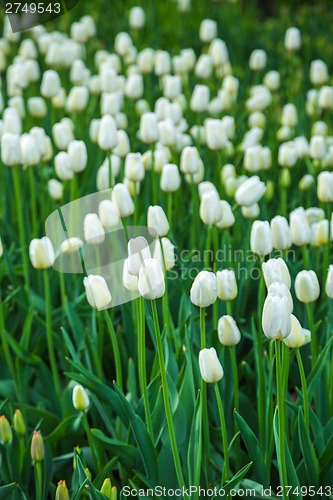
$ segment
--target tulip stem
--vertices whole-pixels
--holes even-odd
[[[145,333],[145,320],[144,301],[143,297],[139,297],[138,302],[137,300],[138,310],[139,333],[138,340],[138,360],[139,382],[141,391],[143,398],[146,419],[148,431],[152,441],[154,444],[154,436],[151,416],[148,393],[147,386],[146,360],[146,356]]]
[[[201,388],[202,398],[202,415],[203,423],[202,421],[203,433],[203,454],[204,468],[206,476],[207,481],[209,484],[209,477],[208,479],[209,471],[208,463],[209,447],[209,428],[207,406],[207,384],[202,380]],[[206,338],[205,315],[205,308],[200,307],[200,325],[201,351],[206,347]]]
[[[95,468],[96,475],[100,468],[100,465],[97,457],[96,454],[91,431],[86,413],[83,410],[82,413],[83,423],[88,443],[88,444],[90,448]]]
[[[311,349],[312,367],[314,367],[316,361],[318,349],[317,340],[314,329],[314,318],[313,303],[308,303],[306,304],[307,308],[307,312],[309,324],[309,328],[311,333]]]
[[[151,304],[154,324],[159,363],[160,367],[162,386],[164,404],[172,451],[174,463],[179,484],[181,488],[185,486],[177,444],[169,396],[166,367],[165,365],[161,335],[156,304],[156,300],[152,300]]]
[[[117,338],[112,321],[109,314],[108,310],[104,310],[104,314],[108,329],[114,354],[116,370],[116,380],[118,385],[121,390],[122,392],[123,390],[122,369],[121,364],[121,360],[119,348]]]
[[[108,150],[107,154],[108,158],[109,176],[109,188],[111,189],[113,185],[113,178],[112,165],[112,161],[111,150]]]
[[[34,462],[35,479],[36,489],[36,500],[42,500],[43,498],[43,486],[42,467],[42,463],[40,462]]]
[[[231,346],[229,349],[231,361],[232,368],[232,372],[234,388],[234,409],[239,413],[239,384],[237,364],[236,351],[235,346]],[[236,449],[236,458],[237,468],[239,471],[240,465],[240,440],[238,436],[235,443]],[[235,435],[239,429],[235,420],[234,430]]]
[[[31,209],[31,214],[32,230],[35,238],[39,235],[37,233],[38,231],[38,222],[37,215],[36,198],[35,181],[34,176],[33,167],[28,167],[29,185],[31,198],[30,202],[31,201],[30,205]]]
[[[4,311],[2,299],[1,288],[0,289],[0,336],[3,349],[5,358],[7,363],[10,374],[15,383],[16,388],[18,388],[14,364],[12,359],[6,335],[5,326],[4,315]]]
[[[228,448],[228,444],[226,424],[223,407],[220,393],[219,388],[217,383],[215,382],[214,387],[216,398],[218,408],[221,427],[222,440],[222,444],[224,459],[224,465],[223,474],[222,485],[228,480],[229,476],[229,463]]]
[[[154,150],[154,145],[151,146],[152,160],[152,171],[151,169],[152,175],[152,193],[153,205],[157,205],[157,183],[155,167]]]
[[[172,192],[168,192],[167,195],[167,216],[169,223],[170,227],[172,227],[172,217],[173,199],[173,194]]]
[[[28,260],[26,250],[24,224],[22,210],[22,199],[20,179],[20,175],[19,166],[15,166],[11,168],[13,176],[14,190],[15,193],[16,209],[18,220],[19,237],[21,249],[22,257],[23,271],[25,283],[29,293],[29,275]]]
[[[285,417],[284,410],[285,406],[284,397],[284,384],[283,369],[281,355],[281,345],[279,340],[275,340],[276,362],[276,376],[277,396],[278,418],[279,440],[279,447],[278,460],[280,480],[281,485],[283,492],[283,498],[286,499],[285,489],[287,482],[287,474],[285,454]]]
[[[264,301],[265,290],[264,275],[262,269],[262,261],[261,263],[261,274],[259,288],[258,313],[258,328],[256,329],[257,337],[256,341],[257,353],[258,379],[259,377],[258,390],[258,407],[259,431],[261,444],[264,450],[265,449],[266,441],[265,417],[266,409],[266,396],[265,377],[263,359],[262,337],[263,333],[262,328],[262,317]]]
[[[304,369],[302,358],[300,352],[300,351],[297,347],[296,352],[296,356],[298,364],[301,382],[303,397],[304,417],[307,430],[309,431],[309,404],[308,397],[307,384]]]
[[[58,398],[60,399],[62,394],[59,375],[57,365],[54,348],[53,335],[52,331],[51,308],[51,303],[50,284],[48,270],[43,271],[44,284],[46,309],[45,308],[46,318],[46,323],[47,343],[50,362],[53,381]]]

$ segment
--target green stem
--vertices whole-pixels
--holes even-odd
[[[302,358],[300,352],[300,351],[297,347],[296,352],[296,356],[298,364],[301,382],[303,397],[304,416],[305,420],[305,424],[308,431],[309,431],[309,406],[308,395],[307,384],[304,369]]]
[[[308,303],[306,304],[307,308],[307,312],[309,324],[309,328],[311,333],[311,349],[312,367],[314,367],[316,361],[318,350],[318,345],[316,335],[314,329],[314,318],[313,303]]]
[[[157,205],[158,198],[157,193],[157,180],[155,168],[154,149],[154,145],[151,146],[152,158],[152,172],[151,170],[152,176],[152,193],[153,205]]]
[[[239,413],[239,385],[238,372],[235,346],[231,346],[229,350],[230,354],[232,369],[233,380],[234,390],[234,409]],[[239,470],[241,465],[241,459],[240,452],[241,454],[240,445],[240,439],[238,436],[235,443],[236,449],[236,458],[237,470]],[[234,433],[236,434],[239,430],[236,421],[234,427]]]
[[[9,371],[12,378],[15,382],[17,388],[16,375],[15,369],[9,348],[5,330],[4,312],[2,299],[1,288],[0,289],[0,336],[4,354]]]
[[[171,228],[172,228],[172,224],[173,202],[173,194],[172,192],[168,192],[167,195],[167,218],[169,222]]]
[[[228,445],[227,432],[225,419],[223,407],[220,393],[217,382],[216,384],[215,382],[214,387],[216,398],[219,414],[221,427],[222,439],[222,444],[224,459],[224,464],[223,475],[222,486],[229,478],[229,466]]]
[[[33,167],[29,167],[28,169],[29,183],[30,194],[31,198],[30,202],[31,214],[32,230],[34,237],[38,237],[38,222],[37,213],[36,198],[35,181],[34,176]]]
[[[210,264],[211,242],[212,230],[212,226],[209,226],[207,230],[206,245],[205,262],[205,266],[206,268],[210,268]]]
[[[43,486],[42,467],[42,463],[40,462],[35,462],[34,465],[35,476],[36,492],[36,500],[42,500],[43,498]]]
[[[280,341],[275,341],[276,359],[276,375],[277,395],[278,417],[279,441],[279,466],[280,484],[282,488],[283,492],[283,498],[286,499],[285,488],[287,485],[287,474],[285,452],[285,414],[284,410],[285,406],[284,397],[283,391],[284,391],[283,375],[283,371],[281,355]]]
[[[111,152],[112,151],[108,150],[107,155],[108,155],[109,173],[109,188],[111,189],[113,185],[113,178],[112,173],[113,175],[112,168],[112,161]]]
[[[121,360],[117,337],[114,329],[112,321],[109,314],[108,310],[104,310],[104,314],[108,329],[114,354],[116,370],[116,380],[118,385],[121,390],[123,390],[122,369],[121,364]]]
[[[164,358],[162,342],[157,310],[156,301],[152,299],[151,304],[154,324],[159,363],[160,367],[162,385],[164,405],[165,409],[167,422],[171,445],[174,463],[179,484],[181,488],[185,486],[177,443],[176,438],[169,396],[167,379],[167,375]]]
[[[151,416],[148,393],[147,386],[146,360],[146,356],[145,333],[145,320],[144,301],[143,297],[139,297],[138,301],[137,301],[139,321],[138,349],[138,361],[139,381],[141,392],[143,397],[145,413],[148,431],[152,441],[154,444],[154,436]]]
[[[60,381],[55,354],[54,347],[52,328],[51,311],[51,305],[50,284],[48,270],[43,270],[44,286],[45,294],[46,312],[46,323],[47,343],[50,362],[53,381],[57,395],[60,400],[62,394]]]
[[[23,271],[25,283],[29,293],[29,274],[28,259],[27,255],[25,237],[23,216],[22,209],[22,198],[20,178],[20,173],[19,166],[15,166],[11,168],[13,179],[15,195],[16,209],[18,221],[19,237],[21,249],[22,257]]]
[[[88,442],[88,444],[90,448],[93,459],[94,464],[96,473],[100,470],[100,465],[98,457],[95,448],[91,431],[86,413],[82,410],[82,415],[84,427]]]
[[[202,380],[201,388],[202,400],[202,416],[203,438],[203,453],[204,469],[206,477],[207,483],[209,485],[209,465],[208,467],[209,459],[209,424],[208,420],[207,397],[207,384]],[[206,347],[206,338],[205,315],[205,308],[200,308],[200,338],[201,350]]]
[[[258,312],[258,327],[256,330],[257,335],[256,342],[257,354],[258,376],[259,382],[257,387],[258,391],[258,412],[260,441],[263,448],[265,450],[266,438],[266,425],[265,421],[266,403],[265,405],[266,399],[265,372],[264,371],[263,356],[262,337],[263,333],[262,328],[262,321],[261,321],[263,309],[264,302],[265,290],[264,275],[261,269],[261,273],[259,289]]]

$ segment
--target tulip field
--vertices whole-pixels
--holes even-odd
[[[81,2],[71,10],[63,13],[64,2],[4,2],[0,16],[0,500],[179,498],[333,499],[333,47],[331,36],[333,6],[328,0],[316,3],[276,1],[271,18],[250,0],[122,0]],[[34,17],[43,12],[63,14],[47,22]]]

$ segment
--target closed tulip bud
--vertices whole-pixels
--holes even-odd
[[[311,207],[305,210],[305,214],[307,221],[310,226],[324,219],[325,217],[325,211],[322,209],[318,207]]]
[[[260,49],[256,49],[250,54],[249,65],[250,69],[254,71],[258,71],[262,70],[266,67],[267,61],[267,56],[264,50]]]
[[[60,252],[65,254],[69,254],[77,252],[83,245],[84,244],[82,240],[80,238],[76,237],[72,237],[63,241],[60,246]]]
[[[327,295],[330,299],[333,299],[333,265],[329,265],[327,277],[325,285],[325,291]]]
[[[259,203],[254,203],[254,204],[247,207],[248,206],[241,206],[241,211],[244,218],[251,219],[256,219],[260,214],[260,208],[258,204]]]
[[[141,141],[147,144],[155,144],[158,140],[158,128],[157,117],[155,113],[149,112],[150,113],[145,113],[141,116],[140,121],[140,127],[139,134]]]
[[[182,151],[180,161],[180,169],[183,173],[188,174],[195,174],[199,169],[200,157],[197,148],[193,146],[186,146]]]
[[[264,276],[266,287],[268,288],[272,283],[277,282],[284,283],[290,290],[291,284],[291,279],[289,271],[286,262],[281,258],[272,258],[262,264],[262,268]]]
[[[174,192],[179,189],[181,184],[181,180],[178,168],[176,164],[166,163],[162,168],[162,172],[160,180],[160,186],[162,191],[167,192]]]
[[[198,189],[199,199],[202,200],[203,195],[209,192],[213,191],[215,195],[219,197],[219,195],[218,191],[213,183],[209,181],[204,181],[200,183],[199,182]]]
[[[210,92],[209,87],[205,85],[201,85],[197,84],[194,88],[191,98],[190,104],[190,108],[193,112],[197,112],[200,113],[206,111],[209,103],[210,97]]]
[[[279,90],[280,86],[280,74],[276,71],[272,70],[274,71],[270,71],[265,75],[264,79],[264,83],[268,88],[270,90],[274,92],[275,91]]]
[[[292,239],[293,243],[298,246],[309,244],[311,239],[311,229],[307,219],[305,211],[303,207],[299,207],[290,213],[290,227]]]
[[[113,149],[117,145],[118,141],[117,133],[117,129],[115,121],[113,117],[109,115],[104,115],[100,121],[97,140],[99,147],[104,150],[109,151]]]
[[[279,294],[269,293],[264,303],[262,319],[262,325],[265,336],[273,340],[280,340],[287,337],[291,331],[291,317],[290,306],[287,297]]]
[[[172,119],[168,118],[164,120],[163,120],[158,123],[158,128],[160,143],[168,147],[172,147],[175,145],[176,139],[176,129]]]
[[[144,90],[144,84],[142,75],[140,74],[133,73],[128,76],[125,87],[125,94],[129,99],[136,100],[142,97]]]
[[[227,179],[230,178],[235,178],[236,176],[236,170],[234,165],[230,164],[227,164],[223,166],[221,170],[221,183],[224,184],[225,184]]]
[[[159,240],[161,241],[156,241],[153,254],[153,258],[159,261],[163,270],[167,271],[172,269],[175,265],[175,257],[174,246],[170,240],[166,237],[164,237]],[[162,251],[163,247],[163,253]],[[162,244],[162,248],[161,247]]]
[[[229,57],[228,50],[226,44],[223,40],[217,38],[213,38],[211,42],[209,49],[209,53],[211,56],[214,66],[219,67],[219,66],[227,64],[229,61]]]
[[[296,146],[294,142],[290,141],[280,145],[278,153],[278,162],[280,166],[289,168],[294,166],[297,161],[298,157],[298,154]]]
[[[289,289],[285,283],[282,283],[278,281],[275,281],[270,284],[268,288],[268,295],[273,294],[278,295],[282,297],[286,297],[288,300],[289,307],[291,313],[293,310],[293,301],[290,290]]]
[[[128,135],[125,130],[118,130],[117,134],[118,142],[116,146],[113,151],[115,155],[116,155],[122,158],[126,157],[126,156],[130,151],[130,143]]]
[[[224,301],[230,301],[236,298],[238,293],[238,289],[235,274],[232,269],[224,269],[216,273],[217,281],[218,294],[218,298]]]
[[[11,441],[12,437],[12,430],[10,425],[7,419],[3,414],[1,417],[0,415],[0,439],[2,444],[6,444]]]
[[[293,104],[287,104],[283,107],[282,111],[282,115],[281,122],[283,126],[287,126],[291,128],[295,128],[297,124],[298,120],[297,111],[296,106]]]
[[[91,307],[95,308],[99,310],[104,309],[110,306],[112,298],[111,294],[105,279],[101,276],[95,275],[90,275],[87,277],[85,277],[83,281],[85,288],[87,300]]]
[[[163,82],[164,96],[169,99],[174,99],[180,95],[181,94],[182,86],[180,77],[177,75],[166,75]]]
[[[14,134],[10,133],[4,133],[1,138],[1,159],[3,163],[8,166],[15,166],[21,163],[21,156],[20,139],[19,135]]]
[[[129,34],[125,32],[120,32],[116,35],[114,43],[115,49],[115,50],[120,56],[124,57],[130,50],[132,46],[132,40]]]
[[[265,193],[266,189],[266,186],[264,182],[262,182],[258,176],[252,176],[240,185],[237,189],[235,195],[235,199],[238,204],[244,206],[250,206],[259,201]]]
[[[138,276],[131,274],[128,269],[129,259],[125,259],[123,267],[122,282],[124,287],[129,291],[134,292],[138,292]]]
[[[310,190],[315,183],[315,181],[314,177],[310,174],[305,174],[300,180],[298,186],[300,190],[300,191],[305,192]]]
[[[139,237],[130,239],[128,243],[128,269],[129,273],[135,276],[138,276],[140,271],[141,266],[144,265],[144,261],[151,258],[151,254],[148,242],[144,237],[140,236]]]
[[[56,145],[58,149],[63,150],[67,150],[69,143],[74,140],[73,130],[67,122],[59,122],[61,123],[56,123],[52,128],[53,138]]]
[[[212,73],[213,67],[211,56],[208,54],[201,54],[198,59],[196,63],[195,70],[195,76],[199,79],[201,79],[206,80],[210,78]]]
[[[71,162],[68,153],[60,151],[54,158],[54,163],[55,171],[57,175],[60,179],[64,181],[73,179],[74,175],[74,173],[72,169],[71,168]]]
[[[192,285],[190,292],[190,296],[191,302],[195,305],[199,307],[207,307],[215,302],[217,298],[217,279],[215,274],[211,272],[207,271],[200,271],[196,277]]]
[[[222,216],[222,209],[219,196],[213,189],[203,194],[200,205],[200,217],[203,223],[208,225],[212,225],[218,223]]]
[[[149,206],[147,214],[147,221],[148,231],[154,236],[156,233],[160,237],[166,236],[170,228],[170,226],[165,213],[162,207],[158,206]]]
[[[318,298],[320,293],[320,287],[318,279],[316,273],[312,270],[308,271],[304,270],[297,274],[295,281],[295,292],[297,297],[300,302],[307,303],[315,302]]]
[[[139,69],[142,74],[148,74],[152,72],[153,71],[154,57],[154,53],[153,49],[149,48],[146,48],[139,52],[137,59],[137,64]]]
[[[130,9],[129,16],[129,24],[132,29],[138,30],[142,29],[145,25],[146,19],[145,12],[142,7],[136,6],[135,6]]]
[[[205,19],[201,21],[199,36],[201,41],[207,43],[211,42],[217,35],[217,24],[215,20],[207,19]]]
[[[251,251],[261,257],[271,253],[273,248],[272,232],[268,221],[255,221],[252,226],[251,230],[250,243]]]
[[[241,335],[238,327],[233,317],[229,315],[224,315],[219,319],[218,324],[218,336],[219,340],[222,345],[231,347],[237,345],[241,339]]]
[[[224,130],[223,125],[221,120],[209,118],[205,122],[205,135],[207,147],[212,150],[221,150],[226,144],[227,140],[227,136]]]
[[[323,121],[318,121],[314,123],[311,130],[311,135],[313,136],[318,135],[327,136],[328,134],[328,128],[327,124]]]
[[[110,200],[104,200],[100,202],[98,209],[98,216],[100,221],[105,228],[109,228],[116,227],[120,222],[120,217],[119,212],[117,206],[114,201]]]
[[[112,201],[114,201],[118,209],[121,218],[131,216],[134,212],[134,205],[133,200],[127,187],[127,186],[121,183],[117,183],[113,188],[112,193]]]
[[[87,393],[83,386],[79,384],[78,384],[74,386],[72,394],[72,398],[73,406],[76,410],[81,411],[86,411],[89,406],[89,398]]]
[[[223,229],[231,227],[235,222],[235,217],[232,211],[232,209],[230,205],[227,201],[221,199],[220,203],[222,216],[221,217],[216,224],[217,227]]]
[[[42,436],[40,431],[34,431],[31,444],[31,457],[34,462],[38,463],[43,461],[45,452],[44,451],[44,444]]]
[[[68,154],[70,162],[70,167],[73,172],[77,173],[82,171],[86,168],[87,162],[87,152],[86,145],[83,141],[75,140],[71,141],[68,147]]]
[[[316,85],[320,86],[326,83],[327,82],[329,77],[327,65],[321,60],[315,60],[311,62],[310,71],[310,80],[313,85]]]
[[[322,202],[328,203],[333,201],[333,173],[327,171],[323,171],[325,172],[321,172],[318,176],[317,183],[317,193],[318,199]]]
[[[106,478],[104,481],[100,491],[109,499],[112,500],[112,486],[110,478]]]
[[[321,159],[325,156],[326,151],[326,147],[325,138],[322,136],[313,136],[310,141],[310,146],[309,153],[311,158],[320,160]]]
[[[284,167],[285,168],[282,168],[280,179],[280,183],[281,187],[286,188],[290,187],[291,183],[291,175],[289,169]]]
[[[301,136],[294,138],[294,141],[293,141],[296,147],[299,159],[300,158],[304,158],[308,156],[309,152],[309,144],[306,138],[307,137]]]
[[[95,213],[90,213],[85,216],[84,220],[83,225],[84,238],[87,243],[94,245],[103,243],[105,239],[105,231],[103,226],[97,214]]]
[[[293,315],[291,315],[291,331],[289,336],[283,340],[287,347],[292,348],[299,348],[303,346],[305,342],[305,332],[300,323],[298,319]]]
[[[14,414],[13,421],[13,426],[16,432],[19,437],[23,437],[25,435],[26,431],[26,427],[21,411],[18,409],[16,409]]]
[[[86,108],[88,101],[89,95],[89,91],[87,87],[81,86],[75,86],[71,88],[66,101],[66,108],[69,113],[77,113],[82,111]]]
[[[61,81],[59,75],[56,71],[52,70],[48,70],[43,73],[41,85],[40,90],[42,96],[46,98],[50,99],[56,96],[58,93],[61,87]]]
[[[37,118],[41,118],[47,115],[47,107],[45,102],[43,98],[39,97],[32,97],[28,99],[27,105],[29,113],[32,117]]]
[[[141,296],[148,300],[154,300],[158,298],[162,297],[165,291],[165,284],[163,271],[158,259],[150,258],[145,260],[143,265],[140,268],[138,282],[138,290]]]
[[[69,492],[65,480],[62,480],[58,482],[58,485],[56,491],[55,500],[70,500]]]
[[[145,173],[142,157],[141,153],[130,153],[126,156],[125,163],[125,177],[135,182],[140,182],[144,179]]]
[[[323,246],[328,244],[329,240],[329,220],[325,219],[313,224],[311,227],[311,243],[314,247],[318,247]]]
[[[255,145],[247,148],[244,153],[244,167],[247,171],[252,172],[256,172],[260,170],[261,170],[261,163],[260,158],[261,146],[259,145]]]
[[[273,247],[278,250],[286,250],[290,248],[292,244],[292,240],[291,231],[288,222],[286,218],[282,216],[275,216],[271,221],[271,227],[273,242]]]
[[[34,238],[36,239],[31,240],[29,247],[29,254],[31,262],[34,268],[39,269],[46,269],[52,267],[55,257],[53,246],[49,238],[48,237],[44,237],[40,239]]]
[[[288,28],[285,34],[285,38],[284,43],[286,50],[291,51],[296,51],[300,49],[302,44],[301,38],[301,34],[299,29],[295,27],[292,27]]]
[[[333,87],[331,86],[322,86],[320,90],[318,96],[318,104],[319,108],[324,109],[331,109],[333,106]]]
[[[217,356],[216,350],[213,347],[209,349],[202,349],[199,354],[199,366],[202,379],[207,383],[216,383],[221,380],[224,374],[222,366]]]
[[[171,72],[171,58],[169,52],[168,52],[164,50],[158,50],[155,55],[155,64],[154,68],[156,76],[162,76]]]

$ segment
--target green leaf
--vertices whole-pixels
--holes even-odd
[[[298,429],[299,437],[302,453],[305,463],[308,479],[308,484],[310,485],[319,486],[319,477],[318,462],[315,451],[305,424],[303,413],[301,408],[299,408],[298,419]]]
[[[330,353],[330,349],[333,341],[333,335],[325,346],[325,347],[320,354],[312,370],[309,375],[307,380],[308,392],[308,398],[310,403],[314,395],[317,385],[320,380],[320,376],[322,372],[326,366],[326,363]]]
[[[133,446],[115,439],[110,438],[106,436],[103,432],[98,429],[91,429],[91,432],[94,437],[95,438],[103,443],[107,448],[111,450],[113,454],[118,455],[120,463],[121,461],[125,468],[130,471],[134,468],[137,457],[137,449]]]
[[[197,479],[200,479],[200,468],[199,471],[199,478],[197,478],[198,464],[201,464],[202,444],[201,419],[201,398],[199,393],[196,400],[190,433],[190,437],[189,441],[187,457],[188,475],[188,484],[193,485],[198,485]]]
[[[228,493],[240,483],[240,482],[252,466],[253,462],[250,462],[236,473],[223,487],[222,489],[227,493]]]
[[[288,486],[289,484],[295,488],[300,488],[300,484],[299,480],[290,452],[288,444],[286,437],[285,438],[285,455],[287,472],[288,480]],[[275,410],[273,420],[273,426],[275,442],[277,455],[278,465],[280,462],[280,455],[279,438],[278,423],[278,419],[277,410]],[[291,498],[298,497],[292,494]]]
[[[328,472],[329,472],[333,465],[333,436],[331,436],[324,450],[320,456],[319,458],[320,474],[319,479],[320,477],[320,484],[323,484]]]

